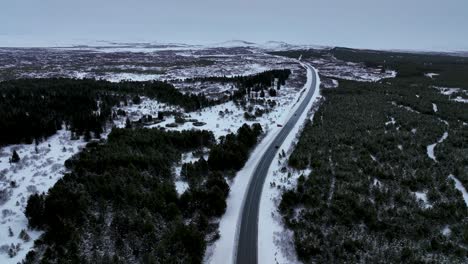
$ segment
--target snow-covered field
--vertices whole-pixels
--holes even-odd
[[[261,49],[254,46],[220,47],[205,47],[193,45],[170,44],[163,45],[136,44],[105,47],[94,47],[84,46],[80,47],[27,49],[13,48],[0,48],[0,80],[23,78],[67,77],[74,78],[92,78],[103,79],[115,82],[123,80],[137,80],[141,81],[154,80],[169,80],[211,76],[226,76],[249,75],[272,69],[295,67],[295,63],[291,63],[292,59],[272,56],[265,53],[266,49]]]
[[[63,129],[47,140],[37,145],[33,144],[27,145],[24,144],[8,146],[0,149],[0,209],[2,212],[0,223],[0,263],[16,263],[22,260],[33,245],[33,241],[39,237],[42,232],[28,229],[27,220],[24,213],[28,197],[32,194],[46,192],[55,184],[57,180],[63,176],[64,169],[64,162],[82,149],[86,143],[82,140],[70,140],[70,132]],[[9,160],[14,150],[16,150],[20,157],[19,163],[10,163]],[[27,233],[26,239],[23,232],[22,238],[19,237],[23,230]]]
[[[396,71],[390,70],[385,70],[381,68],[375,68],[367,67],[362,63],[347,62],[338,59],[332,56],[327,57],[318,59],[311,59],[307,60],[319,70],[321,75],[325,77],[368,82],[375,82],[385,78],[392,78],[396,77]],[[325,79],[326,87],[337,87],[339,84],[335,80],[331,80],[331,83]]]

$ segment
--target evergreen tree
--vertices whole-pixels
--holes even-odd
[[[34,194],[29,197],[25,212],[25,214],[29,221],[29,226],[32,228],[41,228],[43,225],[43,221],[45,221],[44,216],[44,204],[45,202],[44,195]]]
[[[19,162],[20,160],[20,158],[17,152],[15,151],[17,150],[14,150],[11,159],[10,157],[10,162],[15,163]]]
[[[129,118],[126,118],[125,128],[132,128],[132,124]]]

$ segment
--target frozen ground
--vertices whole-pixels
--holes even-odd
[[[425,192],[414,192],[415,197],[419,200],[420,200],[423,207],[426,208],[431,208],[432,206],[429,202],[428,198],[427,197],[427,193]]]
[[[427,153],[428,157],[437,162],[436,155],[435,157],[434,151],[436,146],[446,140],[448,136],[448,132],[444,132],[444,133],[440,139],[435,143],[428,146],[427,147]]]
[[[448,175],[449,179],[453,180],[455,184],[455,188],[461,192],[465,203],[467,206],[468,208],[468,193],[467,191],[461,182],[453,175]]]
[[[423,75],[425,75],[425,76],[432,79],[440,74],[436,73],[427,73]]]
[[[224,76],[247,75],[258,73],[269,69],[295,67],[290,59],[272,56],[265,53],[265,49],[247,46],[217,47],[207,47],[178,44],[156,45],[142,43],[131,45],[117,45],[101,47],[94,47],[84,46],[69,48],[0,48],[0,80],[23,78],[66,77],[75,78],[94,78],[103,79],[115,82],[128,79],[144,81],[149,80],[169,80],[211,76]]]
[[[396,71],[381,69],[383,68],[376,68],[368,67],[361,63],[348,62],[340,60],[332,56],[326,56],[322,58],[312,59],[305,60],[309,62],[320,71],[321,76],[329,78],[323,78],[327,88],[337,87],[338,83],[333,78],[343,79],[350,80],[371,82],[375,82],[385,78],[394,78],[396,75]],[[332,79],[330,81],[326,80],[330,78]]]
[[[181,195],[189,188],[189,184],[182,178],[181,173],[182,165],[186,163],[190,163],[195,162],[199,160],[201,156],[197,156],[194,152],[189,152],[183,154],[180,162],[174,166],[173,170],[174,178],[174,183],[178,194]],[[208,161],[208,157],[209,149],[204,149],[202,150],[203,154],[202,154],[204,159]]]
[[[146,115],[150,115],[154,118],[157,118],[159,112],[175,112],[182,113],[184,110],[179,107],[170,105],[163,103],[157,101],[143,96],[141,99],[141,104],[133,104],[131,100],[128,101],[126,106],[122,101],[120,106],[114,107],[113,111],[123,110],[127,114],[124,116],[117,116],[117,118],[113,120],[115,126],[121,128],[125,127],[127,117],[131,122],[136,122]]]
[[[0,263],[16,263],[21,261],[33,245],[33,241],[39,237],[42,232],[31,230],[27,228],[27,220],[24,213],[28,198],[31,194],[38,193],[47,192],[63,174],[65,161],[80,150],[86,143],[81,140],[70,140],[70,132],[65,130],[60,130],[57,134],[51,137],[45,142],[38,144],[37,147],[33,144],[27,145],[12,145],[0,149],[0,209],[2,212],[0,223]],[[8,163],[14,149],[17,151],[21,159],[19,163]],[[29,239],[19,238],[22,229],[28,234]]]
[[[459,88],[455,88],[443,87],[434,86],[433,88],[437,89],[441,94],[448,96],[450,100],[462,103],[468,103],[468,90]]]

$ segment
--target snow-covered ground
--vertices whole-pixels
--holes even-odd
[[[461,182],[453,175],[449,175],[448,177],[455,182],[455,188],[461,192],[465,203],[467,206],[468,208],[468,193],[467,191]]]
[[[125,111],[126,115],[124,116],[119,116],[113,120],[115,126],[121,128],[125,127],[127,118],[133,122],[137,121],[141,118],[146,115],[150,115],[154,118],[157,118],[159,112],[184,112],[180,107],[174,106],[159,102],[159,101],[142,96],[140,104],[133,104],[130,100],[125,106],[122,102],[119,107],[114,107],[114,111],[121,110]]]
[[[114,82],[125,80],[147,81],[152,80],[169,80],[199,77],[249,75],[272,69],[278,69],[296,67],[290,58],[273,56],[265,53],[266,50],[255,47],[205,47],[194,45],[171,44],[167,45],[152,45],[145,43],[130,45],[115,45],[104,47],[90,47],[86,46],[63,48],[21,49],[15,48],[0,48],[0,79],[61,77],[80,78],[92,78],[108,80]]]
[[[425,75],[425,76],[432,79],[440,74],[436,73],[427,73],[423,75]]]
[[[443,87],[433,86],[433,88],[438,89],[441,94],[449,96],[449,100],[450,100],[462,103],[468,103],[468,90],[460,88],[455,88]],[[455,94],[456,94],[456,96],[452,96]]]
[[[446,140],[448,136],[448,132],[444,132],[444,133],[440,139],[435,143],[428,146],[427,147],[427,153],[428,157],[437,162],[436,155],[435,157],[434,150],[438,143],[439,144]]]
[[[195,156],[193,152],[189,152],[183,154],[180,162],[173,168],[174,180],[175,187],[178,194],[181,195],[189,188],[189,184],[183,179],[181,175],[182,165],[186,163],[190,163],[198,161],[201,157]],[[208,160],[208,154],[209,150],[204,148],[203,152],[203,156],[205,160]]]
[[[245,108],[230,101],[226,103],[205,108],[199,111],[190,112],[184,114],[185,119],[189,120],[194,119],[204,124],[200,126],[195,126],[194,122],[186,122],[182,124],[176,124],[174,116],[169,116],[162,122],[148,126],[151,128],[155,127],[164,128],[170,130],[180,130],[196,129],[209,130],[213,132],[216,138],[223,136],[229,133],[235,133],[242,125],[246,123],[250,125],[254,123],[260,123],[264,131],[267,132],[277,127],[278,124],[283,124],[287,121],[286,117],[292,106],[297,104],[298,98],[305,90],[289,84],[288,80],[285,85],[277,92],[277,96],[271,97],[266,93],[263,104],[258,102],[248,102],[246,108],[250,107],[254,110],[259,109],[266,112],[259,117],[257,117],[253,120],[247,120],[244,118]],[[274,107],[270,107],[266,101],[273,100],[277,103]],[[293,71],[293,74],[300,74],[299,72]],[[175,127],[167,127],[171,125],[178,125]]]
[[[428,199],[427,197],[427,193],[425,192],[414,192],[415,197],[419,200],[421,201],[423,207],[426,208],[431,208],[432,206],[432,204],[430,204]]]
[[[311,63],[320,71],[321,75],[325,77],[359,81],[370,82],[375,82],[385,78],[392,78],[396,77],[396,71],[390,70],[384,70],[381,68],[375,68],[367,67],[362,63],[346,62],[338,59],[332,56],[323,58],[308,60]],[[335,82],[332,81],[332,83],[326,86],[335,87]]]
[[[28,222],[24,213],[28,198],[32,194],[46,192],[55,184],[57,180],[63,176],[64,169],[64,162],[82,149],[86,143],[82,140],[70,140],[70,132],[63,129],[56,134],[38,145],[30,144],[11,145],[0,149],[0,191],[2,191],[0,201],[0,209],[2,213],[0,224],[0,263],[16,263],[21,261],[32,247],[34,240],[38,238],[42,232],[28,229]],[[14,149],[16,150],[21,159],[18,163],[8,163]],[[19,236],[22,230],[25,230],[30,239],[21,239]]]

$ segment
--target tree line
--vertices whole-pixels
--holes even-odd
[[[82,80],[74,79],[53,78],[49,79],[23,79],[0,82],[0,132],[0,146],[10,144],[39,142],[54,134],[64,126],[71,131],[75,137],[85,135],[89,138],[93,134],[96,138],[100,137],[106,123],[111,117],[113,106],[139,96],[147,96],[169,104],[180,106],[186,110],[191,111],[219,103],[208,99],[202,94],[181,94],[173,85],[166,82],[155,81],[143,82],[133,82],[125,81],[118,83],[112,83],[107,81],[87,79]]]
[[[247,94],[250,97],[251,92],[258,92],[263,93],[263,98],[265,94],[266,89],[272,96],[276,96],[276,91],[273,89],[280,89],[281,86],[285,84],[291,73],[291,69],[281,69],[279,70],[271,70],[262,72],[257,74],[246,76],[232,76],[234,77],[218,76],[205,77],[191,78],[185,79],[185,82],[208,82],[231,83],[235,83],[238,90],[234,91],[232,98],[235,100],[244,98]],[[275,78],[279,80],[276,87],[272,85]]]
[[[448,176],[453,174],[468,187],[468,157],[463,154],[467,147],[465,122],[468,105],[451,101],[427,84],[423,77],[418,78],[399,77],[375,83],[363,83],[341,80],[339,88],[322,91],[325,100],[311,122],[307,124],[289,160],[289,166],[298,169],[310,168],[312,173],[300,177],[296,187],[283,193],[280,205],[280,210],[288,227],[294,231],[294,241],[297,254],[304,263],[364,263],[401,262],[414,263],[425,262],[429,259],[439,263],[465,263],[468,258],[468,235],[467,210],[462,196]],[[427,146],[436,142],[445,131],[449,133],[447,140],[435,147],[436,163],[428,157]],[[431,103],[437,104],[439,110],[435,113]],[[418,198],[417,194],[427,199]]]

